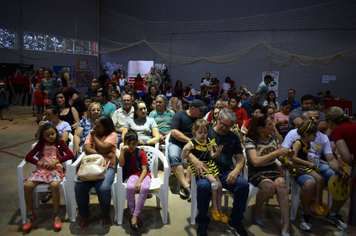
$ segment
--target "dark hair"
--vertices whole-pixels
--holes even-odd
[[[44,131],[46,131],[52,128],[53,129],[55,130],[56,134],[56,138],[55,142],[57,146],[58,145],[60,140],[60,136],[58,131],[56,127],[53,124],[48,123],[44,124],[44,125],[40,127],[40,130],[39,141],[44,141],[45,143],[44,134],[43,136]]]
[[[268,74],[266,76],[265,74],[264,80],[269,79],[273,80],[272,79],[272,76]]]
[[[201,82],[202,84],[205,79],[205,77],[203,77],[201,78]]]
[[[270,109],[274,109],[272,107],[266,106],[262,108],[261,111],[262,114],[267,115],[268,114],[268,110]]]
[[[116,90],[116,83],[114,82],[110,82],[110,83]]]
[[[209,74],[211,77],[211,73],[207,72],[206,74]]]
[[[254,117],[251,122],[246,136],[251,139],[254,140],[258,140],[259,138],[260,133],[259,132],[259,127],[265,127],[267,123],[266,121],[268,117],[267,115],[261,115],[263,116]]]
[[[331,94],[330,90],[328,90],[324,93],[327,94],[331,95],[329,94]]]
[[[285,100],[282,104],[281,103],[282,107],[287,105],[291,105],[292,107],[293,103],[294,102],[287,100],[289,99]]]
[[[53,103],[58,105],[56,97],[58,96],[56,95],[62,94],[64,96],[65,102],[65,108],[69,108],[70,106],[68,102],[69,102],[68,99],[68,97],[66,93],[63,92],[65,91],[57,91],[55,94],[54,98],[55,102],[56,103]]]
[[[60,112],[60,108],[58,104],[55,104],[47,106],[46,110],[52,110],[52,111],[54,115],[58,114],[59,116]]]
[[[319,91],[321,92],[318,92],[318,96],[321,95],[323,95],[323,92]]]
[[[197,99],[198,100],[202,100],[202,95],[197,94],[195,95],[194,96],[194,100]]]
[[[233,97],[229,100],[233,99],[236,100],[237,103],[239,103],[241,99],[240,97],[236,96]]]
[[[179,82],[181,85],[179,86],[183,87],[183,84],[181,80],[177,80],[175,84],[175,88],[177,88]]]
[[[188,96],[191,90],[190,86],[189,85],[185,87],[185,96]]]
[[[203,100],[203,102],[207,104],[208,106],[210,103],[210,98],[206,97],[204,97]]]
[[[108,98],[109,96],[108,92],[105,90],[103,89],[97,92],[102,94],[101,95],[101,96],[106,98],[108,100],[110,99]]]
[[[135,141],[138,142],[138,135],[136,131],[130,128],[129,128],[127,132],[124,137],[125,143],[126,144],[127,144],[131,141]]]
[[[111,116],[106,115],[102,115],[97,118],[104,128],[104,130],[105,128],[104,135],[107,135],[105,136],[112,134],[110,133],[116,132],[115,126],[111,118],[109,117]]]
[[[221,94],[222,94],[226,91],[228,90],[222,89],[220,91],[220,96],[221,98]]]
[[[150,97],[151,92],[151,88],[154,87],[156,89],[155,96],[158,95],[158,90],[156,86],[155,85],[151,85],[150,87],[149,85],[149,88],[147,92]]]
[[[140,99],[140,95],[138,94],[136,90],[132,90],[131,92],[130,90],[129,96],[130,94],[131,98],[135,98],[133,99],[138,100]]]
[[[273,93],[275,95],[273,101],[272,102],[276,103],[276,95],[274,91],[272,90],[270,90],[267,94],[267,101],[268,103],[271,102],[269,97],[271,93],[272,94]]]
[[[310,94],[308,94],[304,95],[301,99],[301,103],[303,104],[303,102],[309,100],[313,100],[314,102],[314,96]]]
[[[176,98],[182,99],[183,97],[183,88],[181,87],[176,87],[174,92],[173,97],[178,97]]]
[[[118,75],[117,71],[114,71],[113,73],[114,75]]]
[[[173,88],[169,85],[167,85],[166,88],[166,90],[172,89]]]
[[[291,90],[295,93],[296,93],[295,90],[296,89],[288,89],[288,91],[292,91]]]
[[[226,84],[227,83],[232,79],[230,77],[226,77],[225,80]]]
[[[260,110],[261,112],[261,108],[258,106],[252,106],[251,109],[251,114],[255,112],[256,110]]]
[[[119,99],[121,96],[120,92],[116,89],[114,90],[113,90],[115,94],[119,95],[118,96]]]
[[[144,104],[147,109],[146,104],[144,101],[138,100],[134,103],[133,102],[134,111],[135,109],[134,115],[134,119],[137,119],[137,115],[136,112],[138,108],[139,103],[140,104]]]
[[[302,137],[306,134],[310,135],[311,134],[316,134],[318,131],[317,126],[311,121],[305,121],[300,124],[297,125],[297,133]]]
[[[138,73],[135,79],[135,81],[140,82],[142,82],[142,78],[140,74],[141,73]]]

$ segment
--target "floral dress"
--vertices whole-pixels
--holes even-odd
[[[36,167],[35,169],[25,181],[33,181],[49,183],[55,181],[61,182],[63,179],[63,169],[62,165],[59,163],[51,170],[49,170],[45,168],[37,166]],[[57,154],[58,150],[57,149],[54,145],[50,146],[45,146],[42,157],[40,160],[41,162],[45,162],[49,163],[54,161],[58,159]]]

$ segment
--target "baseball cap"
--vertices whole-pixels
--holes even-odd
[[[317,104],[324,103],[325,101],[325,99],[321,97],[318,96],[314,98],[314,103]]]
[[[205,106],[203,102],[200,100],[194,99],[196,100],[194,100],[190,103],[190,107],[193,107],[205,110],[207,107],[208,106]]]

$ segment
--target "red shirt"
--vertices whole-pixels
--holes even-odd
[[[133,156],[130,154],[129,153],[130,157],[131,166],[129,175],[136,175],[140,176],[141,175],[141,171],[137,168],[136,163],[135,156]],[[140,161],[141,165],[146,165],[147,167],[148,162],[146,153],[142,150],[140,150]],[[150,172],[148,172],[147,175],[148,176],[151,178]]]
[[[23,76],[23,84],[24,88],[29,88],[30,86],[30,78],[29,78],[25,76]]]
[[[237,93],[231,92],[228,91],[228,95],[230,99],[235,96],[237,95]],[[231,88],[235,87],[235,82],[232,80],[229,81]],[[236,91],[236,88],[235,89]]]
[[[144,89],[144,87],[143,82],[139,82],[135,81],[134,84],[134,90],[135,90],[138,91],[136,90],[143,91]]]
[[[243,121],[246,121],[248,118],[246,110],[244,108],[238,107],[239,108],[235,111],[234,112],[237,116],[236,124],[240,125],[238,126],[241,127],[242,127]],[[228,107],[228,109],[231,109],[231,107]]]
[[[356,123],[352,122],[343,122],[337,127],[333,130],[332,135],[333,133],[333,138],[335,143],[341,139],[343,139],[347,145],[349,150],[352,155],[356,155],[356,134],[355,136],[356,130]]]
[[[36,107],[40,107],[44,106],[44,104],[45,92],[43,91],[35,91],[34,94],[35,101],[35,105]]]
[[[244,127],[247,129],[249,129],[249,126],[253,118],[250,118],[245,122]]]
[[[40,83],[44,77],[41,77],[40,75],[38,76],[37,77],[37,83]]]

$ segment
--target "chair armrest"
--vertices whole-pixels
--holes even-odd
[[[83,157],[86,155],[85,152],[82,152],[81,154],[74,163],[70,164],[75,167],[75,168],[79,166]]]
[[[28,163],[24,160],[22,160],[22,161],[17,167],[17,174],[18,184],[19,188],[21,186],[22,189],[24,187],[22,187],[23,185],[24,175],[23,170],[24,166]]]
[[[123,172],[122,167],[119,166],[119,162],[117,165],[116,183],[121,184],[123,183],[122,170]],[[120,150],[116,149],[116,158],[119,159],[120,155]]]

